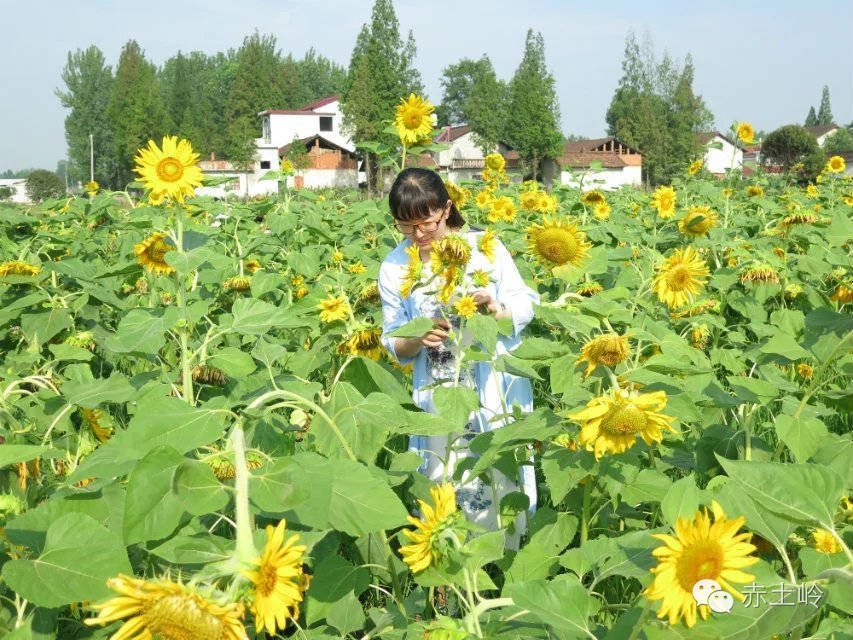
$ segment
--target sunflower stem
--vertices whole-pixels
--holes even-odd
[[[235,499],[236,539],[236,555],[238,562],[242,565],[249,565],[257,555],[252,536],[253,528],[253,519],[249,507],[249,471],[246,456],[244,431],[241,423],[237,421],[231,434],[232,446],[234,455],[235,481],[234,493]]]
[[[581,523],[580,534],[580,544],[581,546],[587,542],[588,538],[591,500],[592,480],[592,476],[588,476],[584,479],[582,503]]]

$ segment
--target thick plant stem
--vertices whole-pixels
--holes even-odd
[[[236,529],[236,550],[238,561],[242,564],[248,564],[252,562],[257,554],[252,538],[253,526],[253,519],[249,507],[249,472],[246,459],[245,440],[242,425],[237,423],[232,431],[231,437],[234,456],[235,478],[235,507]]]
[[[582,545],[587,542],[588,538],[590,510],[592,483],[592,476],[587,476],[584,480],[583,496],[582,501],[581,525],[580,534],[580,544]]]

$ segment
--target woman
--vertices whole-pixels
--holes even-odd
[[[459,366],[450,340],[451,322],[456,325],[452,307],[439,301],[430,262],[433,245],[458,234],[471,249],[457,288],[464,289],[472,274],[478,274],[480,287],[466,291],[482,311],[498,319],[511,319],[513,328],[512,336],[499,336],[494,356],[507,353],[520,343],[520,333],[533,317],[533,306],[539,298],[523,281],[508,251],[499,240],[493,239],[490,246],[481,248],[484,232],[465,228],[465,221],[451,200],[440,176],[432,170],[410,168],[398,174],[389,194],[390,209],[396,225],[405,238],[385,259],[380,267],[379,286],[383,310],[382,344],[402,364],[413,363],[414,403],[426,411],[436,413],[432,399],[434,386],[456,384],[473,388],[479,396],[481,408],[472,414],[463,434],[447,436],[413,436],[409,446],[424,459],[419,471],[436,482],[452,478],[458,460],[471,456],[466,445],[476,434],[503,426],[509,421],[506,416],[516,404],[525,412],[532,411],[532,392],[529,379],[494,370],[490,362],[469,362]],[[496,470],[491,470],[486,481],[466,473],[455,483],[458,502],[470,520],[488,528],[507,526],[513,523],[500,523],[500,501],[507,493],[519,490],[517,483]],[[421,336],[414,338],[391,337],[390,333],[417,317],[433,318],[433,327]],[[521,489],[529,497],[529,509],[535,508],[536,492],[533,468],[526,464],[521,470]],[[418,257],[423,264],[421,280],[412,286],[410,263]],[[516,541],[523,523],[519,522],[509,529]]]

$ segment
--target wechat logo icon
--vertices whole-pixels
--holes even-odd
[[[714,613],[727,613],[731,611],[734,605],[734,600],[731,594],[721,588],[720,584],[714,580],[710,579],[704,579],[698,581],[693,587],[692,594],[698,605],[704,605],[709,607]]]

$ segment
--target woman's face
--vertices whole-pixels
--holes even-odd
[[[429,247],[432,242],[441,238],[448,233],[447,220],[453,203],[449,199],[442,209],[431,211],[429,217],[414,221],[406,221],[408,222],[396,221],[395,223],[398,229],[414,244],[422,248]]]

